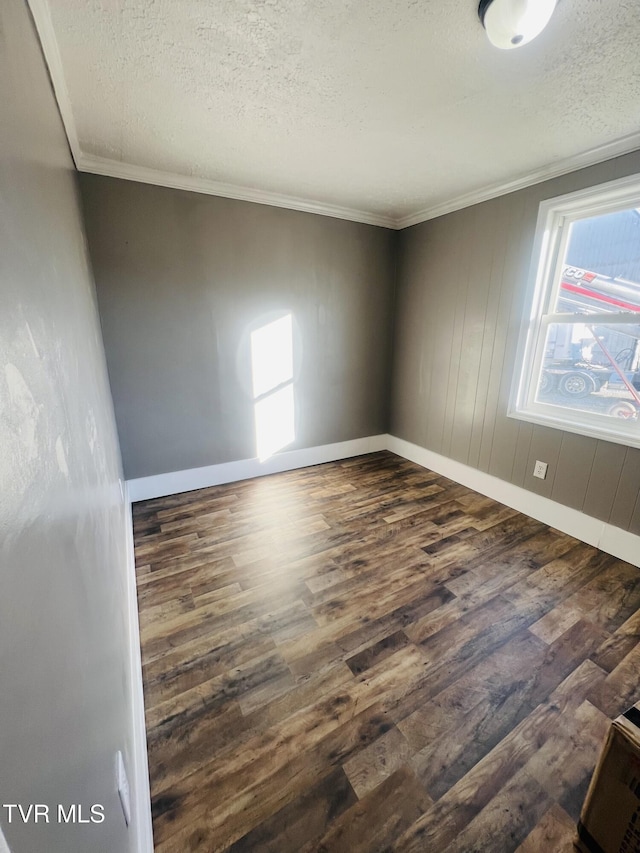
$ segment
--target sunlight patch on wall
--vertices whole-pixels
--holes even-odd
[[[251,335],[251,361],[256,443],[256,452],[259,459],[264,460],[294,441],[295,437],[295,419],[293,377],[293,340],[292,317],[290,313],[257,329]]]

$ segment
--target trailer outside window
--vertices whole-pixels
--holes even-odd
[[[509,410],[509,416],[632,446],[640,446],[640,175],[543,202],[539,212],[527,301],[527,315],[520,341]]]

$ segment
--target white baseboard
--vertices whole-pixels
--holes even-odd
[[[139,629],[132,527],[131,502],[178,493],[386,450],[429,469],[640,568],[640,536],[631,533],[471,467],[391,435],[377,435],[360,439],[277,454],[264,462],[250,459],[131,480],[125,485],[125,500],[127,513],[128,585],[130,660],[133,695],[134,762],[133,773],[133,827],[136,834],[136,853],[153,853],[153,844]],[[2,838],[0,829],[0,853],[2,853]]]
[[[384,434],[327,445],[279,453],[262,462],[257,459],[248,459],[129,480],[127,485],[130,501],[136,501],[155,498],[333,461],[383,450],[388,450],[440,474],[632,564],[640,567],[640,536],[636,535],[503,480],[394,436]]]
[[[388,450],[521,512],[618,558],[640,567],[640,536],[621,529],[503,480],[394,436],[389,435],[386,440]]]
[[[151,804],[144,703],[138,605],[137,597],[131,500],[125,483],[124,493],[126,524],[128,622],[129,634],[129,662],[131,683],[133,752],[131,758],[132,766],[129,771],[132,778],[132,788],[131,809],[132,817],[130,830],[135,834],[135,853],[153,853],[154,849],[152,826]]]
[[[256,458],[242,460],[134,479],[127,481],[128,490],[131,502],[166,496],[208,487],[324,463],[380,451],[386,449],[388,437],[383,434],[337,443],[278,453],[263,461]]]

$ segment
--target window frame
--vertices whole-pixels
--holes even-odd
[[[561,284],[563,263],[572,222],[591,217],[640,207],[640,174],[626,177],[542,201],[539,207],[521,327],[514,366],[507,417],[634,447],[640,447],[640,421],[613,418],[607,415],[571,409],[535,400],[545,350],[547,329],[552,324],[581,323],[587,315],[591,324],[640,324],[640,314],[631,312],[592,314],[550,313],[549,306],[555,306]]]

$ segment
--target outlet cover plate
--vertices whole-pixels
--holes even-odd
[[[534,467],[533,476],[540,479],[545,479],[547,474],[548,467],[548,463],[540,461],[536,461]]]

